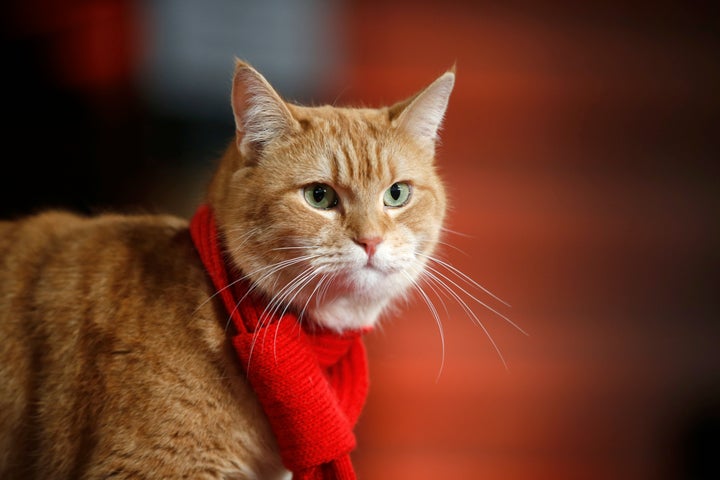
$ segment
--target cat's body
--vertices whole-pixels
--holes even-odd
[[[274,440],[228,346],[217,303],[206,301],[213,292],[191,243],[186,224],[175,218],[106,216],[89,220],[60,213],[49,213],[12,224],[0,224],[0,255],[3,259],[0,277],[0,339],[0,478],[224,478],[242,478],[254,471],[260,478],[273,478],[282,468],[274,448]]]
[[[193,247],[186,221],[166,216],[106,216],[83,218],[64,213],[47,213],[19,221],[0,223],[0,478],[273,478],[284,474],[273,434],[226,338],[227,315]],[[290,308],[319,325],[339,331],[373,325],[383,310],[415,283],[437,241],[445,209],[444,193],[433,166],[435,136],[455,77],[449,72],[412,99],[387,109],[369,110],[300,107],[284,103],[257,72],[239,62],[232,98],[238,133],[222,160],[207,194],[230,260],[278,308]]]

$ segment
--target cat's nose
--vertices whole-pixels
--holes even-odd
[[[375,254],[377,246],[383,241],[382,237],[377,236],[375,237],[362,237],[354,240],[356,243],[362,247],[363,247],[368,256],[371,257]]]

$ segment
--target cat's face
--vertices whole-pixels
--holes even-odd
[[[222,230],[233,261],[270,299],[269,310],[283,311],[286,305],[323,326],[337,330],[373,326],[382,310],[399,297],[417,280],[437,242],[445,211],[445,194],[434,167],[434,138],[452,86],[453,74],[446,74],[428,89],[441,82],[425,109],[421,103],[428,90],[411,100],[388,109],[344,109],[329,107],[310,108],[284,104],[272,91],[262,92],[253,82],[255,71],[237,73],[234,102],[239,127],[237,147],[242,155],[227,184]],[[236,91],[244,87],[241,99]]]

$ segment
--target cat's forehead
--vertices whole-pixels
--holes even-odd
[[[300,169],[305,174],[316,177],[313,181],[320,180],[343,186],[363,186],[368,187],[372,184],[384,185],[402,173],[406,167],[397,155],[396,135],[394,135],[387,111],[383,109],[358,109],[323,106],[325,107],[303,108],[301,112],[292,112],[303,127],[301,138],[302,147],[308,156]]]
[[[359,108],[348,108],[327,105],[316,107],[293,107],[293,114],[305,129],[317,130],[326,134],[341,134],[345,135],[362,134],[376,134],[391,127],[387,109]]]

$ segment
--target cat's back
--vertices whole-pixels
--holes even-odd
[[[55,323],[64,321],[63,309],[78,306],[82,303],[104,302],[116,300],[123,295],[133,298],[136,293],[158,283],[163,278],[174,281],[181,272],[189,273],[198,262],[193,262],[192,249],[185,220],[167,216],[140,215],[136,216],[112,215],[86,217],[60,211],[45,213],[10,222],[0,222],[0,319],[6,316],[7,320],[0,322],[0,329],[17,323],[12,319],[25,318],[35,310],[43,311],[42,321]],[[48,319],[50,310],[56,314]]]
[[[123,215],[104,215],[93,217],[85,217],[62,211],[51,211],[13,221],[0,221],[0,264],[3,268],[0,274],[4,286],[21,283],[40,272],[45,279],[54,272],[47,266],[63,267],[62,274],[74,271],[89,270],[107,263],[120,267],[122,260],[132,260],[133,256],[155,249],[165,247],[172,238],[181,233],[187,226],[186,221],[170,216],[148,215],[127,216]]]
[[[0,478],[103,478],[107,475],[153,477],[197,476],[197,469],[233,471],[253,448],[264,443],[265,426],[248,428],[247,417],[258,415],[257,407],[227,351],[224,332],[217,317],[214,301],[208,301],[213,292],[190,239],[186,221],[172,217],[106,215],[88,218],[60,212],[51,212],[13,222],[0,222],[0,348]]]

